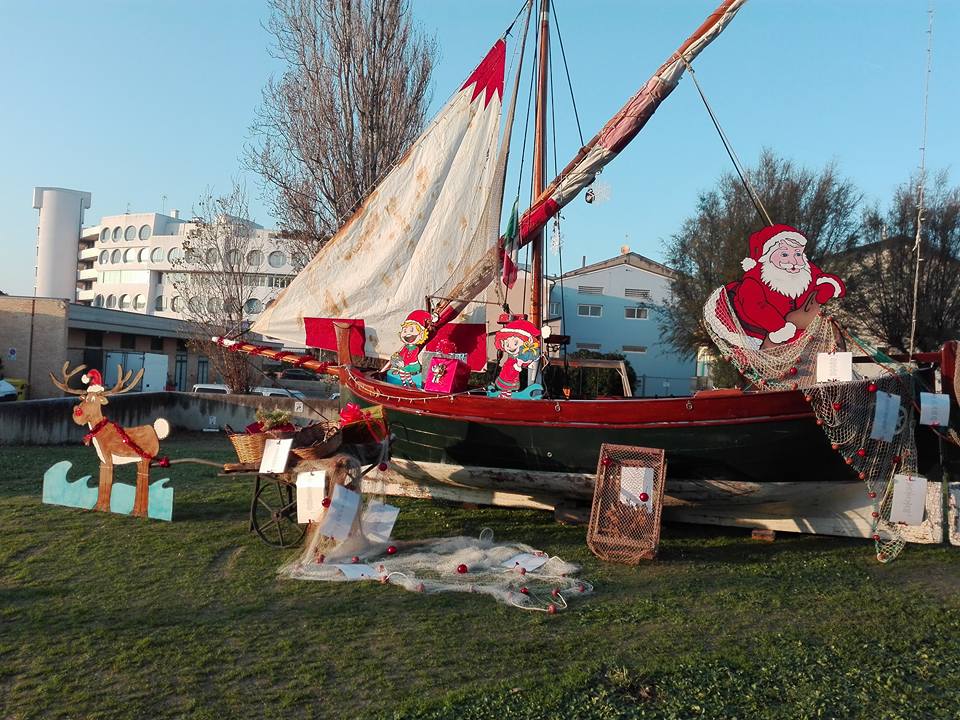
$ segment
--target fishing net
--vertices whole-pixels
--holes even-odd
[[[579,567],[521,543],[495,543],[492,529],[486,528],[478,538],[456,537],[404,542],[397,541],[392,544],[370,542],[360,531],[339,544],[320,534],[318,525],[309,529],[306,547],[301,556],[280,569],[280,576],[295,579],[329,581],[373,580],[421,593],[458,592],[486,594],[503,603],[526,610],[554,613],[567,608],[569,600],[593,592],[592,584],[576,577]]]
[[[705,308],[705,325],[724,359],[734,364],[742,374],[763,390],[801,390],[833,450],[840,454],[855,476],[860,478],[873,505],[872,532],[878,561],[887,562],[897,557],[906,544],[898,525],[890,521],[894,474],[917,474],[917,455],[914,434],[914,409],[913,378],[904,366],[891,366],[877,378],[864,378],[854,370],[853,381],[817,383],[818,353],[834,353],[844,348],[845,338],[854,339],[832,319],[816,312],[797,338],[791,342],[765,347],[744,331],[732,307],[725,288],[720,288],[711,295]],[[888,393],[898,405],[896,425],[891,439],[873,439],[876,407],[880,393]]]
[[[665,474],[664,450],[603,443],[601,448],[587,538],[588,548],[603,560],[633,564],[656,557],[659,542]]]

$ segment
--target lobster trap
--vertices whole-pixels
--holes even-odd
[[[666,470],[664,451],[660,449],[608,444],[604,443],[601,447],[595,488],[587,536],[587,544],[591,551],[602,560],[636,565],[642,560],[655,558],[658,550]]]

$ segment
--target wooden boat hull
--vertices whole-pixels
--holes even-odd
[[[594,400],[509,400],[470,395],[434,395],[386,384],[347,368],[341,377],[342,397],[349,402],[383,405],[395,438],[394,455],[409,460],[467,466],[512,468],[516,470],[579,473],[595,471],[602,442],[665,448],[671,478],[766,482],[800,482],[856,479],[852,472],[829,446],[801,392],[791,391],[748,394],[708,393],[685,398]]]

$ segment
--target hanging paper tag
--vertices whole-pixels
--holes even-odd
[[[949,398],[946,394],[921,392],[921,409],[920,424],[934,426],[947,426],[949,423],[949,415],[950,409]]]
[[[643,507],[650,512],[653,508],[653,491],[654,469],[648,467],[622,466],[620,474],[620,488],[619,499],[621,503],[637,508]],[[644,496],[647,500],[642,500],[640,496]]]
[[[513,568],[522,567],[526,572],[531,572],[543,566],[547,562],[548,557],[545,553],[542,555],[536,555],[529,553],[521,553],[503,562],[502,566],[508,568]]]
[[[322,502],[326,493],[326,482],[325,471],[318,471],[299,473],[296,480],[297,494],[297,522],[301,524],[320,520],[325,512]]]
[[[331,498],[331,502],[324,516],[323,523],[320,529],[320,534],[339,540],[345,540],[349,536],[359,509],[360,495],[339,485],[335,485]]]
[[[380,575],[370,565],[359,563],[351,564],[335,564],[334,567],[341,571],[349,580],[370,580],[379,579]]]
[[[817,382],[852,381],[852,352],[838,352],[836,353],[818,353],[817,358]]]
[[[292,445],[292,438],[287,439],[270,439],[266,441],[264,451],[259,469],[259,473],[283,473],[286,468],[289,452]]]
[[[399,513],[399,508],[382,502],[378,500],[372,500],[368,503],[362,516],[361,523],[363,533],[372,543],[386,543],[389,539]]]
[[[893,440],[900,414],[900,395],[879,391],[875,394],[875,405],[873,423],[870,438],[887,442],[891,442]]]
[[[912,476],[904,474],[895,474],[893,493],[890,516],[890,521],[910,525],[920,525],[923,519],[927,492],[927,478],[920,476]]]

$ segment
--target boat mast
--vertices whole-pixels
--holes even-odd
[[[547,155],[545,151],[545,143],[547,119],[547,92],[549,57],[549,9],[551,0],[541,0],[539,40],[538,45],[540,49],[536,98],[532,185],[532,198],[539,198],[547,185]],[[542,324],[542,297],[544,228],[540,228],[534,235],[531,241],[531,264],[530,271],[532,278],[530,303],[531,307],[530,320],[535,327],[539,328]]]

